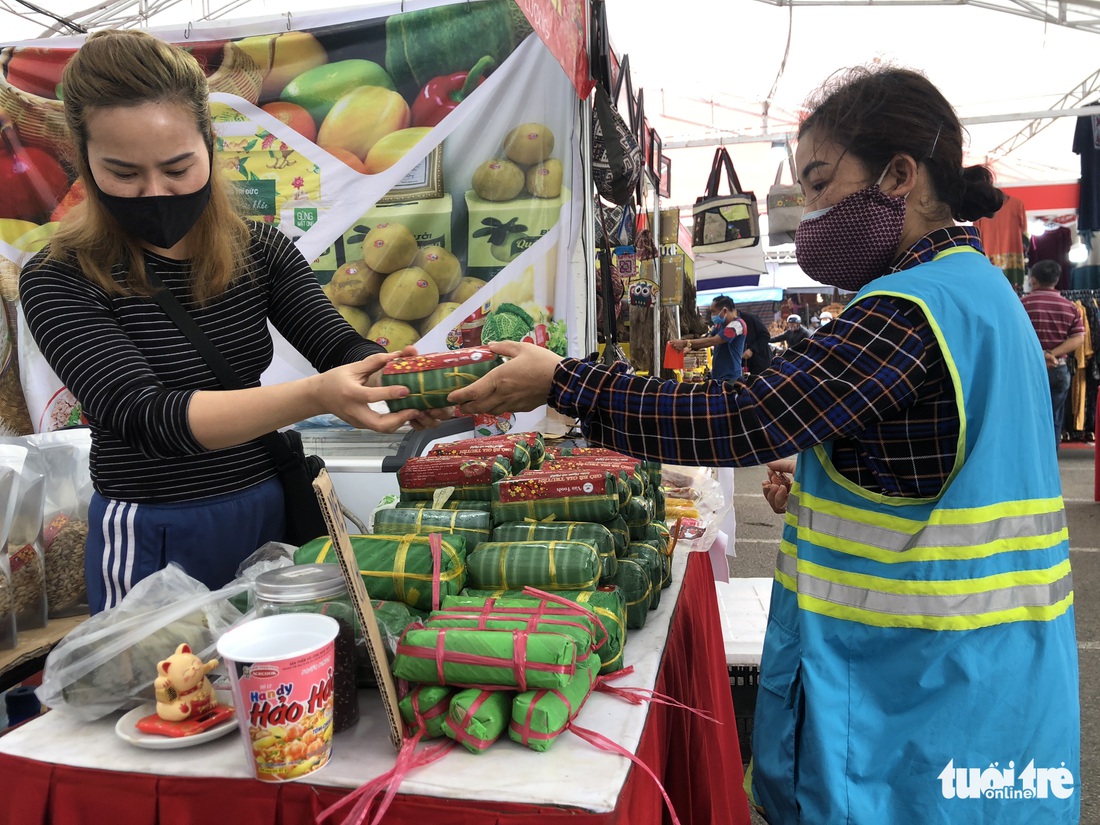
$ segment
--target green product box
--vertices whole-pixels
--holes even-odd
[[[489,201],[481,198],[471,190],[465,194],[469,218],[469,237],[466,274],[488,281],[551,229],[558,221],[562,205],[570,199],[570,191],[564,187],[557,198],[520,197],[509,201]]]

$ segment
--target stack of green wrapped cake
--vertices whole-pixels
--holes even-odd
[[[447,597],[439,610],[432,611],[423,627],[411,626],[398,645],[393,668],[395,676],[414,684],[400,702],[401,714],[412,730],[426,737],[447,736],[454,739],[475,754],[484,751],[507,730],[511,739],[539,751],[547,749],[577,715],[595,684],[602,663],[596,649],[607,644],[609,634],[603,620],[588,607],[566,600],[542,600],[535,598]]]

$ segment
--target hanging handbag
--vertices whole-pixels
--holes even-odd
[[[787,144],[787,160],[779,164],[774,183],[769,190],[767,198],[767,209],[769,242],[772,246],[794,243],[796,230],[802,215],[805,201],[801,188],[797,183],[787,184],[780,183],[785,164],[790,168],[792,180],[796,180],[793,157]]]
[[[693,229],[692,240],[694,252],[704,254],[721,252],[733,249],[755,246],[759,243],[759,217],[757,201],[754,193],[743,191],[734,168],[733,163],[725,147],[719,147],[715,153],[705,195],[698,198],[693,209]],[[730,195],[718,195],[723,170],[729,182]]]
[[[313,481],[324,466],[324,461],[318,456],[305,454],[301,436],[296,430],[266,433],[258,439],[270,456],[284,488],[287,542],[300,546],[320,536],[328,536],[328,528],[312,486]],[[233,369],[201,329],[194,319],[164,285],[154,267],[147,265],[148,279],[156,291],[153,298],[196,349],[225,389],[231,390],[247,388]]]
[[[596,225],[597,229],[597,238],[604,237],[612,247],[633,245],[635,236],[636,217],[633,204],[629,203],[625,205],[606,206],[601,204],[602,211],[597,211]],[[600,214],[604,217],[601,221]]]
[[[592,172],[596,189],[604,199],[614,204],[623,205],[630,203],[639,187],[644,166],[644,159],[633,129],[627,125],[616,109],[615,101],[618,97],[624,78],[629,76],[629,65],[625,57],[619,69],[618,82],[612,85],[610,47],[607,35],[606,13],[602,2],[594,11],[593,41],[595,88],[592,118]],[[631,91],[628,84],[628,100]]]

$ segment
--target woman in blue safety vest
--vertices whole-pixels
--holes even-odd
[[[682,464],[746,466],[801,453],[792,481],[774,470],[765,491],[774,507],[786,510],[762,660],[750,773],[745,784],[752,800],[772,824],[1076,824],[1080,814],[1080,707],[1069,546],[1049,409],[1044,361],[1026,314],[1006,277],[985,258],[976,229],[955,224],[993,215],[1005,200],[985,166],[962,167],[962,128],[952,107],[921,73],[877,66],[836,76],[816,95],[800,128],[796,159],[807,208],[796,234],[798,263],[812,278],[858,295],[829,325],[743,383],[688,386],[631,376],[622,368],[560,358],[530,345],[493,345],[512,360],[450,398],[468,412],[529,409],[545,402],[580,421],[589,441],[646,458]]]

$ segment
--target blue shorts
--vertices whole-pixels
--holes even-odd
[[[276,478],[239,492],[196,501],[176,503],[136,503],[107,499],[94,492],[89,509],[89,532],[85,549],[85,575],[90,610],[93,614],[116,605],[137,582],[173,562],[179,564],[187,574],[214,590],[234,579],[240,563],[266,542],[284,540],[286,531],[282,483]]]

